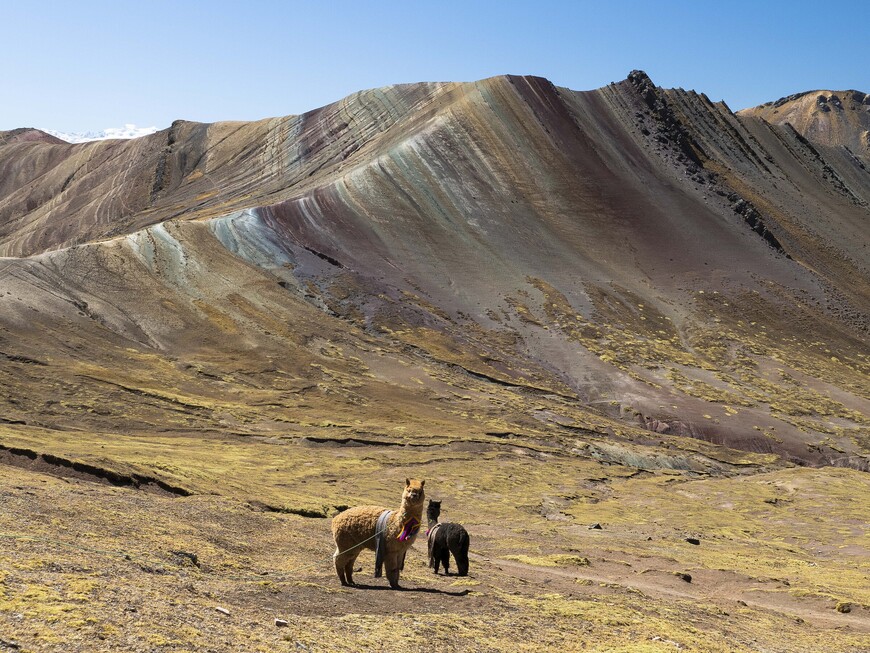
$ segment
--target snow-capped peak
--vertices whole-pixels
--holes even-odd
[[[79,143],[99,140],[114,139],[130,139],[148,135],[158,131],[158,127],[138,127],[134,124],[126,124],[122,128],[108,128],[99,132],[73,133],[67,133],[49,129],[40,129],[44,132],[70,143]]]

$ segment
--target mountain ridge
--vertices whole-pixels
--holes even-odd
[[[863,159],[864,166],[870,164],[870,94],[855,90],[838,91],[824,90],[814,90],[787,96],[778,100],[740,111],[738,115],[759,117],[772,124],[783,125],[787,123],[805,138],[817,145],[832,147],[847,147],[853,153]]]
[[[206,260],[225,260],[212,249],[184,239],[207,237],[278,282],[280,288],[369,334],[405,332],[398,340],[483,376],[631,406],[643,424],[765,451],[779,449],[772,440],[726,412],[715,424],[705,403],[718,396],[735,402],[747,377],[755,397],[744,412],[769,423],[770,381],[738,366],[714,381],[703,370],[736,365],[714,347],[714,324],[733,324],[726,349],[745,348],[753,302],[778,316],[765,326],[791,334],[790,321],[816,330],[828,327],[846,358],[861,367],[859,335],[867,332],[868,281],[861,243],[870,190],[854,160],[809,146],[796,133],[751,117],[741,118],[700,93],[659,89],[637,70],[628,79],[596,91],[573,92],[536,77],[499,76],[473,83],[403,85],[365,91],[305,114],[245,123],[175,123],[165,131],[141,139],[59,147],[22,143],[6,146],[0,168],[7,171],[0,207],[0,251],[8,257],[37,255],[75,280],[84,269],[100,269],[112,279],[123,273],[100,262],[111,252],[178,296],[170,313],[151,305],[163,321],[204,329],[222,300],[207,299]],[[188,345],[156,322],[122,294],[107,304],[99,287],[77,281],[70,304],[87,320],[146,347],[183,353]],[[820,461],[806,445],[808,425],[787,414],[788,456]],[[806,206],[827,213],[826,225],[806,221]],[[235,299],[237,313],[226,325],[252,319]],[[835,376],[826,372],[811,384],[827,383]],[[132,280],[120,284],[135,294]]]
[[[80,133],[63,132],[51,129],[41,130],[64,141],[70,143],[78,143],[95,141],[99,140],[122,139],[131,139],[141,137],[159,131],[157,127],[148,127],[142,128],[130,123],[126,123],[122,128],[109,128],[96,132],[91,131]]]
[[[739,114],[695,91],[659,88],[640,70],[623,80],[593,91],[571,91],[538,77],[502,76],[476,82],[394,86],[361,92],[302,115],[209,124],[180,121],[147,138],[72,145],[29,130],[0,133],[0,488],[7,510],[1,510],[0,645],[24,650],[129,651],[287,648],[497,650],[556,648],[817,651],[820,639],[837,651],[863,652],[870,626],[866,505],[870,502],[870,318],[870,177],[859,151],[813,141],[791,125]],[[401,575],[407,592],[380,592],[364,557],[356,588],[341,587],[334,574],[329,517],[351,505],[394,505],[407,478],[426,479],[426,491],[472,534],[471,572],[465,577],[433,575],[419,540]]]

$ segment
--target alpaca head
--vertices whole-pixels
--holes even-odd
[[[406,483],[403,495],[403,503],[409,506],[415,507],[420,506],[422,509],[422,504],[424,500],[424,480],[414,480],[406,478]]]
[[[427,508],[427,519],[432,522],[437,522],[440,515],[441,505],[441,500],[436,500],[430,499]]]

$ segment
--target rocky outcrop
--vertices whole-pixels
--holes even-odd
[[[855,90],[839,91],[821,90],[792,95],[773,102],[739,112],[740,116],[760,118],[773,125],[784,125],[788,123],[803,137],[820,147],[848,147],[870,162],[870,148],[862,141],[861,134],[870,128],[870,94]]]

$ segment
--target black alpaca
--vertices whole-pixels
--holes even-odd
[[[434,569],[434,573],[438,573],[439,565],[443,564],[445,575],[449,575],[449,555],[453,554],[458,570],[458,575],[467,577],[469,565],[468,555],[470,540],[469,534],[461,524],[448,522],[442,523],[438,521],[440,513],[441,501],[430,500],[427,509],[428,531],[427,539],[429,559],[429,565]]]

